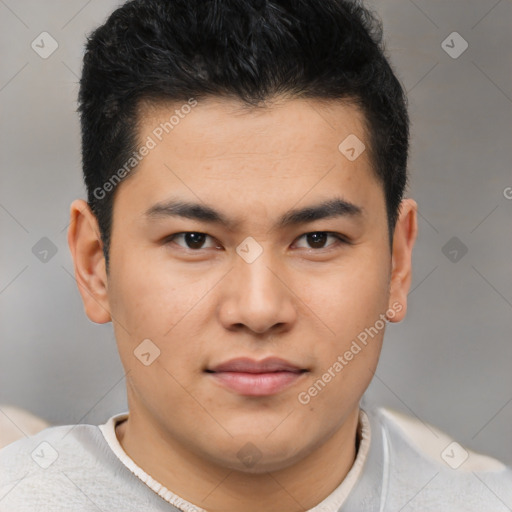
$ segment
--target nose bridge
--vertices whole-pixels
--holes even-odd
[[[279,278],[279,271],[277,259],[273,257],[270,249],[253,240],[243,241],[237,249],[238,256],[232,274],[234,307],[236,312],[231,321],[235,323],[243,323],[253,330],[259,332],[263,332],[269,329],[274,325],[280,323],[287,323],[291,321],[294,310],[289,291]]]
[[[269,304],[281,294],[281,290],[279,288],[283,285],[277,279],[275,275],[276,270],[271,268],[276,264],[269,248],[264,249],[261,244],[255,245],[255,242],[249,241],[239,245],[237,252],[244,254],[248,257],[241,256],[235,265],[237,277],[243,295],[251,300],[258,300],[262,298],[266,299],[265,302]]]

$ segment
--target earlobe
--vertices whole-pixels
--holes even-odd
[[[400,213],[395,228],[393,239],[392,264],[390,286],[389,307],[397,311],[396,315],[389,321],[393,322],[398,322],[402,321],[406,314],[407,308],[407,300],[412,278],[412,251],[417,235],[417,203],[412,199],[407,198],[402,201],[400,207]],[[398,302],[401,307],[397,307]]]
[[[97,220],[86,201],[80,199],[72,202],[70,209],[70,225],[68,231],[68,242],[74,264],[75,277],[84,305],[85,312],[91,321],[98,323],[106,323],[111,321],[107,290],[107,277],[101,239]]]

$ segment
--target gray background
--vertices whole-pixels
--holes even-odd
[[[434,424],[470,448],[493,455],[512,465],[512,340],[512,261],[511,198],[512,126],[511,34],[512,8],[511,0],[434,1],[384,0],[373,5],[383,19],[388,51],[392,62],[409,95],[412,130],[410,169],[412,177],[409,195],[419,203],[419,236],[413,255],[413,277],[407,318],[401,323],[388,325],[382,358],[365,402],[390,406]],[[123,371],[117,355],[111,325],[96,325],[87,320],[72,273],[72,264],[66,240],[69,205],[74,198],[86,196],[81,180],[79,128],[76,101],[85,37],[118,3],[112,1],[0,0],[0,44],[2,59],[0,74],[1,144],[0,231],[0,403],[22,406],[55,424],[104,422],[109,416],[126,408]],[[48,31],[60,46],[51,56],[44,60],[30,46],[42,31]],[[455,60],[445,52],[441,43],[455,30],[467,41],[470,47]],[[44,263],[31,250],[43,236],[51,240],[58,252]],[[459,41],[446,42],[458,51]]]

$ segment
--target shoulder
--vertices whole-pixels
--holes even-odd
[[[14,442],[0,450],[0,511],[5,512],[64,511],[73,510],[79,511],[118,510],[125,512],[137,512],[141,510],[164,511],[177,510],[165,502],[130,471],[123,464],[111,449],[104,435],[105,426],[87,425],[69,425],[48,428],[34,435]],[[114,417],[109,420],[108,424],[112,423]]]
[[[111,454],[98,426],[92,425],[69,425],[49,427],[36,434],[11,443],[0,450],[0,511],[19,512],[41,510],[93,510],[97,497],[101,503],[101,493],[104,488],[104,481],[115,481],[116,465],[115,455]]]
[[[56,462],[61,469],[76,464],[76,459],[82,451],[83,442],[92,442],[98,438],[100,433],[98,427],[91,425],[69,425],[65,426],[56,426],[45,428],[36,434],[18,440],[9,444],[0,450],[0,468],[4,470],[0,475],[0,484],[4,484],[17,479],[27,472],[31,472],[38,469],[50,469]],[[53,471],[49,470],[47,474]]]
[[[379,408],[372,411],[374,422],[381,431],[384,452],[388,470],[387,481],[388,499],[400,503],[408,496],[411,500],[410,509],[426,511],[444,509],[469,511],[484,510],[491,511],[508,510],[512,505],[512,468],[494,458],[477,453],[467,448],[439,429],[415,417],[409,416],[387,408]]]
[[[16,441],[0,449],[0,510],[38,510],[42,503],[53,503],[53,500],[69,500],[70,509],[81,504],[77,496],[74,480],[77,473],[83,474],[93,469],[98,462],[94,452],[101,448],[100,432],[97,426],[90,425],[67,425],[47,428],[34,435]]]

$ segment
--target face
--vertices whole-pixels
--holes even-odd
[[[240,447],[250,442],[264,455],[254,472],[281,469],[306,456],[335,434],[358,409],[358,403],[376,368],[385,328],[385,314],[393,321],[400,321],[405,313],[405,289],[408,285],[407,251],[412,245],[397,238],[395,262],[390,251],[383,188],[373,175],[367,149],[356,158],[342,143],[350,135],[356,156],[363,146],[354,146],[354,135],[369,148],[361,116],[355,108],[335,101],[328,105],[312,100],[283,100],[261,111],[243,111],[235,100],[211,99],[199,102],[166,133],[161,127],[180,105],[153,105],[141,109],[140,142],[150,148],[133,173],[119,185],[115,195],[108,278],[100,254],[96,259],[97,289],[104,283],[104,293],[96,294],[95,306],[83,294],[89,316],[96,321],[113,321],[120,356],[127,374],[128,397],[131,414],[163,438],[219,465],[244,470]]]

